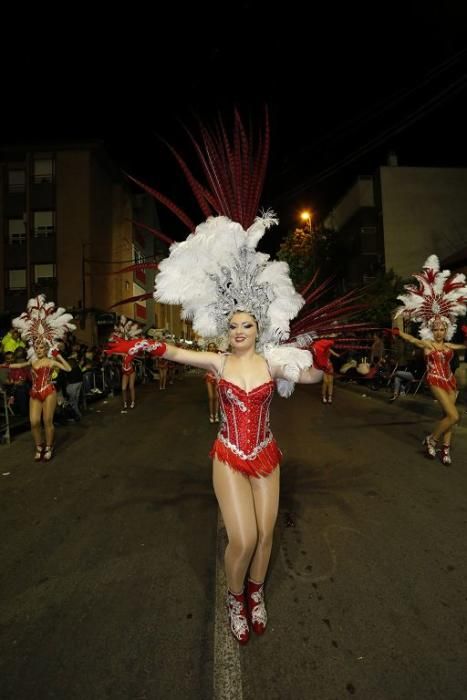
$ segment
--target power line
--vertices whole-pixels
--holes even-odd
[[[327,179],[341,170],[348,165],[367,153],[379,146],[393,136],[400,133],[424,117],[448,99],[465,89],[467,85],[467,74],[464,74],[450,85],[410,114],[396,124],[380,133],[380,134],[346,156],[312,177],[307,179],[299,186],[290,190],[282,195],[277,196],[275,201],[281,201],[284,199],[288,199],[299,194],[307,189],[312,185]]]
[[[408,97],[427,85],[453,65],[459,62],[463,56],[467,55],[467,49],[462,49],[431,69],[417,85],[397,91],[390,96],[375,103],[365,111],[339,125],[334,129],[325,134],[304,148],[300,149],[300,154],[308,153],[332,138],[336,138],[352,129],[356,129],[375,118],[380,116]],[[278,176],[283,175],[297,166],[291,165],[279,171]]]

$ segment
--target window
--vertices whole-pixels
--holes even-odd
[[[8,290],[22,290],[27,288],[26,280],[26,269],[12,269],[8,271]]]
[[[24,169],[8,169],[8,192],[25,192],[26,173]]]
[[[49,157],[41,157],[43,158],[35,157],[33,165],[33,175],[34,183],[50,183],[54,181],[55,171],[55,162],[53,158]]]
[[[55,211],[36,211],[34,214],[34,238],[47,238],[53,236],[55,232]]]
[[[26,237],[25,225],[23,219],[8,219],[8,243],[11,245],[20,245],[25,243]]]
[[[34,284],[47,284],[51,282],[55,277],[55,264],[51,263],[47,264],[34,264]]]

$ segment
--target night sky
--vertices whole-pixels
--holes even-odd
[[[467,8],[464,3],[445,3],[430,10],[425,3],[409,1],[402,3],[353,4],[343,10],[336,2],[324,9],[318,5],[302,10],[298,2],[286,2],[273,11],[269,3],[254,2],[181,4],[161,10],[159,5],[138,14],[133,10],[94,22],[92,17],[69,18],[72,28],[49,39],[44,63],[35,59],[32,51],[27,71],[12,67],[6,74],[3,91],[15,109],[4,111],[2,143],[47,139],[101,139],[119,166],[160,189],[190,210],[190,199],[175,166],[159,137],[164,138],[186,154],[192,154],[179,122],[194,126],[194,113],[207,122],[218,109],[229,119],[235,104],[247,120],[260,113],[265,102],[269,106],[272,128],[270,164],[263,203],[276,209],[282,222],[275,241],[296,223],[296,213],[303,207],[312,208],[318,221],[360,174],[372,174],[394,149],[401,165],[467,166],[466,128],[467,124]],[[162,216],[163,229],[178,238],[182,231],[173,216]]]

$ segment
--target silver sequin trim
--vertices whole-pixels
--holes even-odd
[[[262,450],[272,442],[273,438],[272,434],[269,434],[267,438],[256,446],[251,452],[247,454],[241,450],[236,446],[228,441],[223,435],[219,434],[218,438],[226,447],[243,460],[251,460],[255,458]]]

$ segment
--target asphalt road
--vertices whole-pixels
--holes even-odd
[[[283,452],[281,505],[266,592],[270,622],[266,635],[240,649],[228,638],[238,662],[238,682],[229,682],[228,655],[220,646],[214,628],[227,623],[215,602],[219,585],[222,529],[218,531],[218,510],[212,490],[208,451],[216,429],[207,421],[207,402],[202,377],[190,376],[161,392],[152,385],[139,387],[136,410],[121,415],[118,397],[95,404],[81,423],[57,428],[57,454],[49,464],[34,464],[30,434],[17,435],[10,446],[0,446],[0,699],[5,700],[99,700],[208,699],[216,696],[232,700],[342,700],[353,696],[362,700],[465,700],[467,696],[467,537],[467,419],[457,430],[452,467],[424,458],[420,439],[431,429],[432,417],[406,410],[403,403],[390,404],[338,387],[332,407],[320,404],[318,386],[298,387],[292,399],[273,399],[272,426]]]

